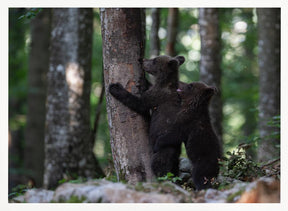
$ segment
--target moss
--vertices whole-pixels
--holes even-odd
[[[241,196],[244,191],[245,190],[240,190],[228,196],[226,200],[229,204],[230,203],[234,202],[235,197],[240,196]]]
[[[179,195],[180,191],[175,188],[174,184],[173,184],[170,182],[164,182],[162,183],[159,184],[160,191],[159,189],[160,193],[166,193],[164,194],[168,193],[171,194],[175,196]]]
[[[79,196],[72,195],[67,201],[64,199],[62,198],[58,201],[60,202],[50,201],[53,203],[82,203],[88,199],[84,196],[81,196],[81,198],[77,197]]]
[[[138,182],[134,187],[134,188],[136,191],[140,191],[145,192],[145,189],[142,182]],[[147,190],[146,189],[146,191],[147,191]]]

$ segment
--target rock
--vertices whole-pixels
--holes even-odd
[[[180,158],[179,166],[179,170],[180,172],[184,172],[192,174],[192,165],[189,159],[187,158]]]
[[[217,182],[221,184],[226,184],[224,183],[228,184],[231,184],[242,183],[242,181],[228,177],[227,177],[220,175],[217,177]]]
[[[240,203],[280,203],[280,183],[279,181],[272,178],[263,177],[247,186],[245,192],[237,202]]]
[[[179,177],[181,178],[181,182],[180,183],[182,184],[186,183],[186,185],[190,187],[194,187],[194,185],[192,177],[192,165],[189,159],[187,158],[180,158],[179,167]]]
[[[219,191],[221,190],[212,189],[208,189],[205,194],[205,202],[208,203],[217,203],[234,202],[238,200],[240,196],[244,191],[246,186],[247,186],[247,183],[242,182],[236,184],[231,188],[227,190]]]
[[[182,181],[187,181],[191,178],[191,174],[189,173],[183,172],[179,174],[179,178],[180,177]]]
[[[54,191],[39,189],[32,189],[26,192],[24,196],[15,197],[12,202],[42,203],[53,202],[65,202],[70,203],[77,202],[98,203],[102,202],[103,203],[174,203],[185,202],[191,194],[180,187],[170,182],[158,183],[140,183],[136,186],[120,183],[115,183],[102,179],[104,180],[89,181],[81,184],[65,183],[61,185]]]
[[[21,196],[17,196],[11,199],[9,199],[9,203],[21,203],[25,202],[24,195],[19,195]]]
[[[51,202],[51,201],[53,198],[54,191],[47,190],[43,189],[29,189],[25,194],[23,198],[24,200],[24,202],[31,203],[46,203]]]
[[[226,202],[249,203],[280,203],[280,182],[273,178],[263,177],[251,183],[243,182],[236,180],[231,181],[233,186],[228,189],[223,191],[212,189],[208,189],[205,194],[205,203],[222,203]]]
[[[235,180],[223,190],[210,189],[198,191],[187,191],[182,188],[181,187],[170,182],[154,183],[140,183],[133,185],[111,182],[104,179],[100,180],[91,180],[81,184],[69,183],[69,182],[61,185],[54,191],[39,189],[32,189],[28,191],[24,195],[13,198],[10,202],[44,203],[53,202],[61,202],[70,203],[74,202],[103,203],[177,203],[184,202],[189,203],[193,202],[200,203],[213,203],[238,202],[242,203],[259,202],[264,202],[268,203],[275,202],[280,202],[280,182],[272,178],[260,178],[254,182],[248,183]]]
[[[166,194],[168,195],[161,194],[154,192],[146,193],[142,192],[138,192],[130,189],[125,185],[121,183],[116,183],[108,182],[104,180],[102,184],[90,182],[82,184],[76,184],[66,183],[57,188],[53,200],[56,202],[62,202],[69,201],[73,196],[84,202],[97,203],[97,202],[108,203],[174,203],[178,202],[172,195]]]

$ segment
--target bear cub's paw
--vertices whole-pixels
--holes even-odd
[[[123,86],[119,83],[112,83],[114,84],[110,84],[109,87],[109,91],[113,96],[118,95],[124,90],[125,90]]]

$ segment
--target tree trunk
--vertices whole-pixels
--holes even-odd
[[[222,147],[222,111],[221,88],[221,75],[220,62],[221,64],[220,56],[221,52],[220,51],[221,48],[220,41],[219,20],[218,15],[218,9],[201,8],[199,11],[199,23],[200,27],[201,47],[200,73],[200,80],[209,85],[217,87],[218,91],[217,95],[212,98],[209,108],[211,120],[213,127]]]
[[[166,54],[167,55],[172,56],[176,56],[175,45],[177,36],[178,28],[179,11],[178,8],[169,8],[168,19],[167,36]]]
[[[259,114],[259,131],[261,140],[260,141],[258,151],[258,157],[259,161],[266,161],[280,155],[279,149],[275,149],[275,145],[280,144],[280,140],[268,136],[275,132],[279,132],[279,128],[275,128],[267,126],[267,122],[271,120],[273,116],[280,115],[280,42],[280,9],[275,8],[271,9],[266,8],[264,9],[257,9],[258,21],[258,30],[259,38],[258,42],[259,50],[259,59],[258,57],[260,73],[260,91]]]
[[[247,31],[245,34],[245,41],[243,41],[243,47],[245,56],[241,61],[246,64],[242,75],[244,81],[242,81],[242,86],[245,86],[243,92],[249,93],[249,97],[245,95],[246,100],[240,99],[242,105],[241,107],[241,111],[244,117],[245,121],[241,129],[243,132],[244,137],[248,137],[255,133],[257,129],[258,125],[256,110],[251,112],[252,107],[253,109],[258,104],[258,100],[255,99],[256,91],[252,91],[255,86],[258,87],[259,79],[258,77],[254,75],[252,71],[255,67],[257,65],[257,61],[256,57],[257,55],[254,50],[257,44],[257,36],[255,36],[257,33],[257,24],[253,23],[254,9],[252,8],[246,8],[242,10],[243,15],[243,19],[248,25]],[[256,151],[251,150],[250,156],[256,159],[257,155]]]
[[[152,17],[152,23],[150,35],[150,57],[153,58],[159,55],[160,53],[160,42],[158,34],[160,23],[160,9],[158,8],[153,8],[151,9]]]
[[[144,74],[138,61],[139,58],[143,58],[144,52],[144,40],[143,13],[142,9],[122,9],[101,9],[101,20],[103,44],[104,73],[106,94],[108,119],[110,132],[110,139],[113,158],[118,180],[125,180],[132,184],[138,182],[152,179],[152,173],[150,163],[150,148],[148,144],[147,122],[145,122],[141,116],[130,110],[115,99],[109,93],[108,88],[109,84],[118,82],[122,84],[127,90],[136,95],[140,95],[142,91],[146,88]]]
[[[90,96],[91,74],[92,37],[93,25],[93,13],[92,9],[80,9],[72,8],[70,9],[54,9],[52,19],[51,48],[50,66],[47,78],[48,82],[45,144],[45,163],[44,186],[50,188],[57,186],[58,181],[63,178],[74,178],[79,176],[91,178],[93,177],[104,176],[93,154],[93,144],[91,136],[90,123]]]
[[[26,80],[27,62],[27,56],[25,52],[25,37],[27,29],[27,25],[21,21],[19,21],[19,17],[24,14],[25,14],[26,10],[22,8],[9,8],[9,72],[8,70],[9,78],[9,107],[8,111],[9,121],[9,168],[8,172],[9,176],[9,193],[12,192],[12,188],[20,184],[25,184],[27,178],[23,178],[23,172],[19,171],[19,169],[23,168],[24,151],[23,144],[24,134],[23,127],[20,123],[14,124],[10,124],[14,121],[18,119],[17,116],[24,115],[23,107],[26,103],[26,94],[25,85],[27,85],[22,83]]]
[[[41,187],[43,183],[44,163],[44,150],[45,118],[46,85],[46,75],[48,71],[49,63],[49,55],[50,33],[51,11],[50,9],[43,9],[31,22],[31,46],[29,62],[28,82],[27,111],[26,142],[25,140],[25,155],[24,162],[25,168],[29,173],[29,175],[35,182],[36,187]]]

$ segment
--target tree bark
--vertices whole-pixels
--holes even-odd
[[[178,28],[179,11],[178,8],[169,8],[168,17],[167,37],[166,54],[167,55],[172,56],[176,56],[175,45],[177,36]]]
[[[47,77],[48,82],[45,144],[45,163],[44,186],[50,188],[57,186],[58,181],[63,178],[74,178],[79,176],[91,178],[104,175],[98,164],[93,153],[93,144],[91,140],[90,119],[90,97],[91,75],[92,34],[93,30],[93,13],[92,9],[83,9],[71,8],[69,9],[54,9],[52,19],[51,48],[51,53],[49,71]]]
[[[103,44],[103,50],[104,72],[106,95],[108,120],[110,132],[110,140],[114,164],[117,174],[118,180],[125,180],[132,184],[141,181],[149,181],[153,178],[150,163],[150,149],[148,143],[147,121],[146,123],[143,118],[120,103],[109,94],[108,88],[109,84],[118,82],[122,84],[127,90],[136,95],[140,95],[145,88],[146,84],[144,74],[138,61],[139,58],[143,58],[144,54],[144,37],[145,33],[143,25],[143,9],[130,9],[101,9],[101,21]]]
[[[153,58],[159,55],[160,53],[160,42],[158,34],[160,23],[160,9],[158,8],[153,8],[151,9],[152,17],[152,23],[150,35],[150,58]]]
[[[43,9],[31,22],[31,46],[29,62],[28,83],[27,110],[27,124],[26,128],[24,164],[25,168],[29,173],[29,175],[35,182],[36,187],[41,187],[43,183],[44,163],[44,146],[45,124],[45,112],[46,90],[46,75],[48,71],[49,63],[50,28],[51,24],[51,9]]]
[[[259,36],[258,41],[259,51],[258,58],[260,73],[260,90],[259,113],[259,131],[261,140],[260,141],[258,151],[258,157],[259,161],[266,161],[275,157],[279,157],[280,153],[278,149],[275,148],[275,145],[280,144],[280,140],[268,136],[275,132],[279,132],[279,128],[275,128],[267,126],[267,122],[271,120],[273,116],[280,115],[280,42],[280,9],[273,8],[273,9],[264,8],[262,9],[257,9],[258,21],[258,32]]]
[[[200,80],[209,85],[217,87],[218,92],[211,100],[210,104],[209,109],[211,120],[212,125],[219,140],[222,149],[222,111],[221,88],[221,70],[220,66],[221,61],[220,57],[221,53],[220,35],[219,24],[218,9],[201,8],[199,11],[199,23],[200,27],[201,47],[200,73]]]

